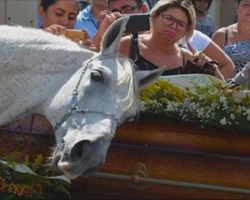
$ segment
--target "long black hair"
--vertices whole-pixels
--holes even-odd
[[[52,5],[56,3],[58,0],[41,0],[40,3],[41,8],[42,7],[45,12],[47,12],[48,8]],[[79,12],[79,7],[78,0],[75,0],[78,6],[78,10]]]

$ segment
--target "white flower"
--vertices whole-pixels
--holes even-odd
[[[168,112],[172,112],[176,110],[174,106],[170,101],[167,106],[166,112],[167,111]]]
[[[214,109],[218,107],[218,106],[217,102],[214,102],[210,105],[212,109]]]
[[[226,125],[227,123],[227,119],[225,117],[221,120],[220,121],[221,125]]]
[[[203,108],[199,108],[198,110],[197,108],[197,114],[199,118],[202,118],[204,114],[204,109]]]
[[[223,96],[220,97],[220,102],[222,102],[222,103],[226,101],[226,98]]]
[[[224,102],[223,105],[224,109],[223,107],[223,110],[227,110],[228,108],[227,102]]]
[[[248,121],[250,121],[250,115],[248,115],[247,118]]]

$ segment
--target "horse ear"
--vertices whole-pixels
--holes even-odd
[[[161,67],[161,68],[155,70],[145,71],[136,71],[135,74],[138,81],[139,89],[141,89],[145,87],[149,84],[155,81],[166,69],[165,67]]]
[[[122,17],[114,21],[113,23],[105,33],[101,43],[101,54],[106,56],[107,55],[117,54],[119,50],[120,44],[120,40],[125,29],[127,22],[129,18],[127,15],[126,17]]]

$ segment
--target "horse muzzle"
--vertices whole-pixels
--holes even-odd
[[[107,139],[104,135],[96,134],[97,135],[91,134],[82,134],[80,136],[76,134],[75,137],[65,137],[62,143],[58,145],[54,153],[53,158],[53,163],[56,168],[61,171],[70,179],[76,178],[81,175],[86,176],[92,175],[94,173],[100,168],[105,161],[106,154],[112,138]],[[74,139],[74,141],[71,140]]]

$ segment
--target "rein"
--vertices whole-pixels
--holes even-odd
[[[78,108],[78,96],[79,86],[81,82],[83,77],[87,70],[89,65],[89,63],[93,61],[93,59],[90,59],[84,66],[79,79],[77,83],[75,88],[72,93],[71,103],[71,107],[68,111],[60,120],[56,125],[54,129],[55,130],[57,130],[61,125],[63,123],[68,120],[69,117],[77,113],[81,113],[84,114],[89,113],[93,113],[100,114],[106,116],[111,116],[117,123],[119,126],[119,121],[117,116],[115,114],[107,112],[95,111],[90,110],[86,109]]]

